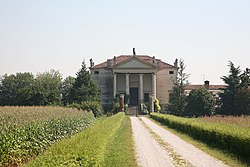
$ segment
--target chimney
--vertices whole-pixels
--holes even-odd
[[[112,59],[107,59],[107,67],[110,68],[112,67]]]
[[[114,56],[113,61],[113,66],[117,65],[116,64],[116,56]]]
[[[205,88],[205,89],[209,90],[209,81],[208,80],[204,81],[205,86],[204,84]]]
[[[178,68],[178,59],[176,59],[174,63],[174,67],[177,68]]]
[[[153,56],[153,63],[155,63],[155,56]]]
[[[133,48],[133,56],[135,56],[136,55],[135,48]]]
[[[94,65],[93,59],[91,57],[90,62],[90,67],[91,69]]]

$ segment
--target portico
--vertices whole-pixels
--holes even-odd
[[[146,72],[142,73],[131,73],[131,71],[126,71],[128,72],[120,73],[114,73],[113,76],[113,94],[114,98],[117,94],[124,93],[126,93],[130,98],[129,105],[134,105],[143,103],[145,102],[144,98],[145,100],[144,94],[146,94],[146,96],[152,96],[154,99],[156,96],[156,77],[155,73],[150,73]],[[131,100],[138,100],[138,102],[132,102],[131,104]],[[125,87],[124,87],[122,83],[125,83]],[[117,78],[119,78],[119,81],[117,81]],[[149,99],[149,97],[146,97],[146,99]],[[125,78],[125,82],[123,82],[124,80]],[[144,77],[145,75],[146,77],[146,78]],[[138,98],[138,99],[136,98],[137,96]],[[137,89],[138,91],[135,90]]]

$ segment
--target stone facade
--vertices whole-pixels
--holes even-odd
[[[92,61],[90,69],[92,77],[97,83],[99,85],[102,103],[103,105],[109,104],[112,100],[117,94],[126,93],[130,98],[129,102],[129,106],[138,105],[142,103],[146,102],[150,103],[150,99],[157,98],[163,108],[168,103],[169,97],[169,93],[173,86],[173,81],[176,80],[177,71],[177,67],[166,63],[154,57],[143,55],[124,55],[115,57],[104,62],[94,66]]]

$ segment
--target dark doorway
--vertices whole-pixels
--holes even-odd
[[[137,106],[138,104],[138,88],[130,88],[130,105],[133,106]]]

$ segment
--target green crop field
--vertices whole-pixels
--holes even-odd
[[[18,166],[26,161],[36,156],[48,148],[52,143],[56,142],[65,137],[67,137],[81,131],[93,123],[95,119],[92,113],[88,113],[80,110],[68,108],[56,107],[0,107],[0,166]]]

